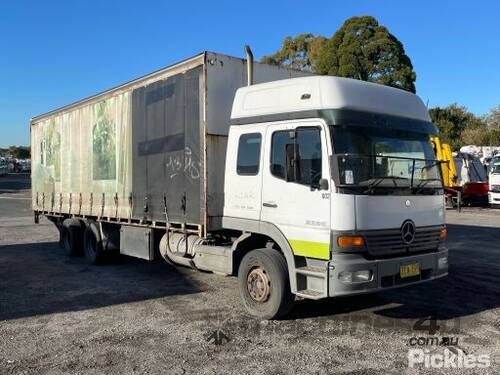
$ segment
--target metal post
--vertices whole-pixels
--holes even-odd
[[[91,192],[90,195],[90,202],[89,200],[90,206],[90,215],[92,215],[93,203],[93,192]]]
[[[118,202],[119,204],[118,194],[119,193],[115,192],[114,200],[115,206],[115,217],[117,220],[118,216]]]
[[[105,193],[102,193],[101,208],[101,218],[104,217],[105,201]]]

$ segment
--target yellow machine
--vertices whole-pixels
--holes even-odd
[[[441,143],[439,137],[431,137],[431,142],[433,145],[436,155],[437,159],[446,162],[441,164],[442,175],[445,188],[451,188],[460,186],[458,179],[455,163],[453,158],[451,149],[450,145],[445,143]]]

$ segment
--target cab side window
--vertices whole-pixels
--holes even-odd
[[[273,133],[272,137],[271,154],[271,171],[272,175],[279,178],[284,179],[286,178],[286,167],[285,163],[286,145],[289,144],[293,144],[293,139],[290,138],[290,131],[278,131]]]
[[[320,129],[312,127],[306,127],[288,131],[278,131],[274,133],[272,137],[271,154],[271,172],[275,177],[283,179],[289,182],[294,182],[305,185],[314,186],[318,184],[321,178],[322,164],[322,158]]]
[[[237,175],[257,175],[259,171],[260,158],[261,140],[261,134],[259,133],[242,134],[239,139],[238,149],[237,164]]]
[[[306,185],[318,185],[321,178],[322,166],[322,159],[320,130],[317,128],[297,128],[296,142],[298,146],[298,165],[299,175],[296,182]]]

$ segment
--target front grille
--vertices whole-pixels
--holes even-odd
[[[500,185],[491,185],[490,191],[493,192],[500,192]]]
[[[415,240],[410,244],[405,244],[402,238],[400,229],[380,230],[371,231],[364,233],[366,241],[368,255],[374,258],[378,258],[387,257],[431,251],[437,250],[439,243],[439,237],[442,226],[433,226],[431,227],[417,227],[415,233]]]

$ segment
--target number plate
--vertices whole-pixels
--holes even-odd
[[[401,278],[405,278],[420,275],[420,267],[419,263],[412,263],[410,264],[401,265],[400,268],[400,276]]]

